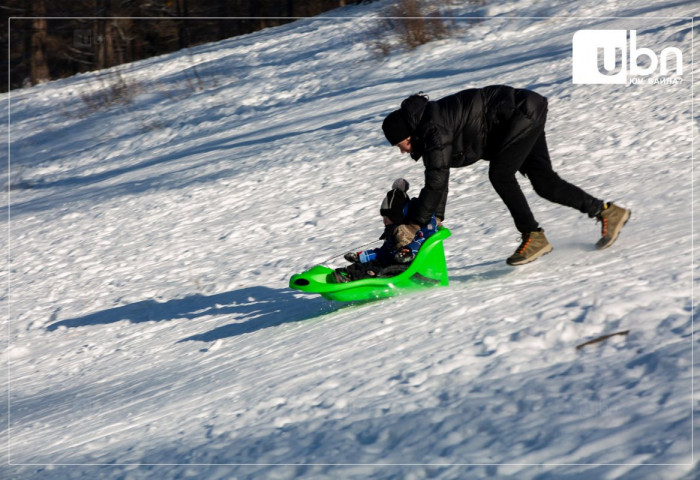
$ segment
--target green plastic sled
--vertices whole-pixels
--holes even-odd
[[[304,292],[319,294],[326,299],[345,302],[354,301],[363,301],[384,298],[411,291],[419,290],[435,286],[447,286],[449,282],[443,245],[443,241],[452,234],[447,228],[441,227],[438,231],[424,242],[408,269],[396,276],[385,278],[372,278],[343,283],[334,283],[333,269],[319,264],[302,273],[293,275],[289,283],[290,288]]]

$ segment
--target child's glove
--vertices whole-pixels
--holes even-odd
[[[397,249],[400,249],[405,246],[409,244],[413,241],[416,234],[420,227],[419,225],[411,224],[404,224],[397,226],[393,233],[394,237],[395,244]]]
[[[394,258],[395,263],[400,264],[407,264],[413,261],[414,255],[412,251],[408,248],[404,248],[395,253]]]
[[[344,255],[344,259],[350,263],[354,263],[359,262],[359,253],[361,252],[349,252]]]

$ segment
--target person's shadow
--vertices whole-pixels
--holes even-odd
[[[203,333],[185,338],[179,341],[200,341],[209,342],[224,338],[246,334],[262,329],[305,320],[338,310],[343,305],[331,303],[321,298],[308,298],[296,295],[293,290],[256,286],[213,295],[195,295],[163,302],[148,300],[120,306],[74,318],[57,321],[47,326],[47,330],[53,331],[61,327],[70,328],[108,324],[126,320],[134,323],[168,321],[179,319],[193,319],[210,315],[229,315],[233,317],[234,322]]]

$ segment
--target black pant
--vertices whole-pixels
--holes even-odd
[[[529,135],[517,141],[490,161],[489,178],[494,188],[508,208],[515,222],[516,227],[522,234],[538,230],[539,226],[533,215],[515,176],[517,171],[527,176],[537,194],[550,201],[574,208],[593,217],[602,209],[603,201],[593,197],[579,188],[561,179],[557,173],[553,171],[544,133],[544,123]]]
[[[340,273],[345,273],[350,279],[352,281],[368,278],[386,278],[398,275],[408,269],[409,264],[396,264],[384,265],[377,261],[371,261],[367,263],[362,263],[356,262],[352,263],[346,267],[335,269]]]

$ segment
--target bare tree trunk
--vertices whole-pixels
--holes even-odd
[[[49,70],[46,52],[47,29],[46,10],[46,5],[45,0],[35,0],[32,4],[32,10],[34,18],[32,21],[31,46],[30,65],[30,80],[33,85],[50,80]]]
[[[114,20],[107,18],[113,16],[111,0],[101,0],[100,7],[97,13],[99,17],[105,17],[98,20],[96,24],[95,40],[95,50],[96,68],[99,69],[107,68],[115,65],[114,38],[114,29],[112,24]]]
[[[187,48],[190,44],[189,31],[186,24],[187,20],[181,18],[178,21],[179,49]],[[189,16],[188,1],[186,0],[176,0],[176,16],[185,18]]]
[[[113,23],[114,20],[105,20],[103,24],[103,40],[102,42],[104,50],[104,57],[105,63],[104,67],[108,68],[113,66],[116,64],[115,57],[114,27]],[[110,1],[106,0],[106,4]]]
[[[115,64],[114,55],[114,42],[112,20],[106,19],[100,19],[97,23],[97,32],[95,36],[96,60],[96,69],[103,69],[113,66]]]

